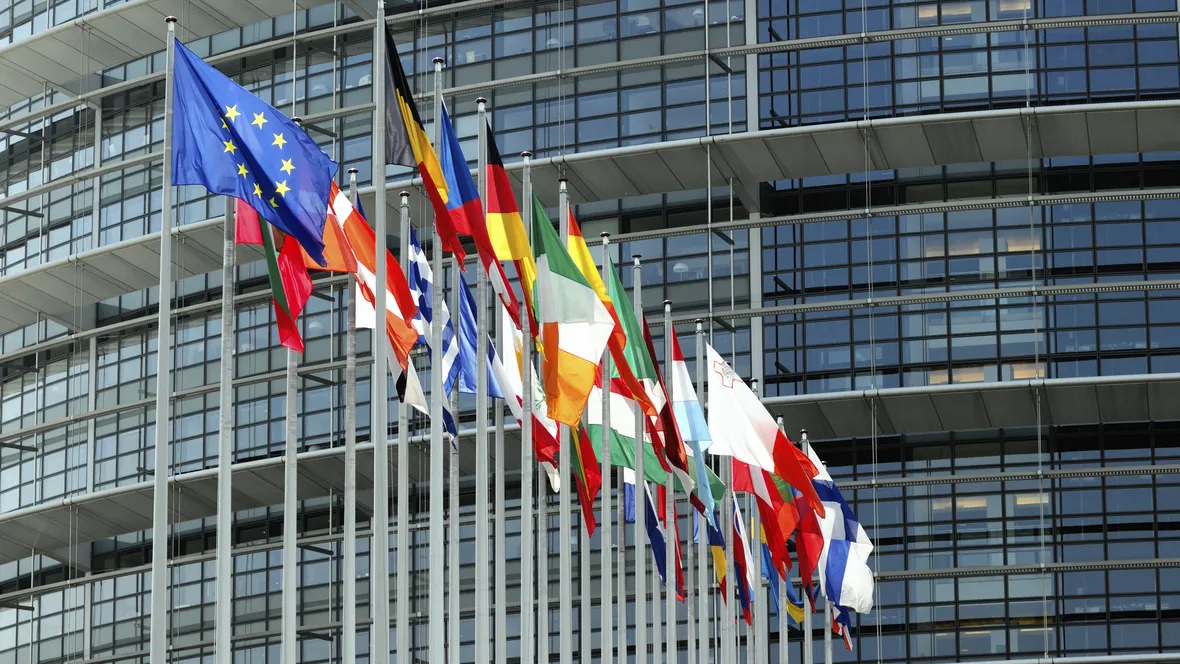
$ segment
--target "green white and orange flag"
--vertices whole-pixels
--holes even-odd
[[[573,427],[579,424],[594,382],[599,361],[615,325],[608,311],[569,255],[540,201],[534,197],[534,211],[531,233],[537,276],[533,291],[533,302],[544,354],[542,373],[549,415],[555,420]]]
[[[571,209],[569,214],[567,248],[572,259],[609,312],[613,320],[614,327],[608,343],[613,361],[614,372],[630,389],[632,394],[636,395],[639,406],[651,417],[656,417],[658,413],[647,393],[647,389],[641,385],[632,371],[626,355],[627,333],[619,316],[611,296],[601,276]]]

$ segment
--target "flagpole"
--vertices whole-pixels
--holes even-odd
[[[711,641],[709,637],[709,624],[708,599],[709,595],[708,566],[707,521],[714,515],[708,515],[703,521],[698,536],[697,548],[698,552],[698,566],[697,570],[698,580],[698,636],[700,643],[698,652],[700,664],[706,664],[711,661]],[[696,346],[696,393],[703,412],[706,405],[705,360],[703,323],[705,319],[699,318],[695,320]],[[709,481],[705,477],[703,481]],[[712,491],[711,486],[707,490]]]
[[[153,546],[151,569],[152,593],[150,621],[149,661],[153,664],[163,664],[167,656],[167,638],[169,630],[168,555],[168,478],[170,443],[171,366],[172,226],[173,191],[172,186],[172,132],[170,126],[164,133],[161,209],[157,372],[155,415],[155,451],[153,484],[154,494],[152,530]],[[176,18],[169,15],[166,19],[167,33],[165,46],[166,72],[165,97],[165,118],[172,118],[175,30]]]
[[[521,496],[521,589],[520,602],[521,606],[520,649],[522,664],[531,664],[535,663],[534,618],[536,613],[534,605],[534,575],[533,500],[532,493],[534,456],[533,451],[533,409],[532,356],[533,342],[530,317],[526,314],[521,316],[522,336],[522,357],[521,361],[522,389]],[[533,212],[530,153],[524,150],[521,154],[524,164],[522,175],[522,210],[523,222],[530,236],[532,232]],[[498,625],[497,630],[505,631],[507,627]]]
[[[651,600],[652,618],[651,625],[652,647],[652,660],[657,663],[666,661],[663,650],[663,634],[661,630],[661,595],[662,585],[658,569],[654,567],[653,559],[653,572],[650,576],[651,590]],[[665,532],[665,552],[670,544],[670,539]],[[653,510],[658,525],[661,517]],[[665,577],[669,570],[665,565]],[[656,484],[657,493],[660,485]],[[645,481],[644,487],[648,486]],[[667,495],[664,500],[667,502]],[[653,357],[653,362],[657,361]]]
[[[296,548],[297,514],[297,473],[298,423],[296,403],[298,398],[297,381],[298,352],[287,348],[285,409],[284,492],[282,556],[282,594],[281,637],[280,641],[281,661],[296,661],[297,653],[296,631],[298,622],[297,611],[296,583],[298,572],[298,553]]]
[[[619,466],[617,478],[620,498],[618,508],[618,570],[617,603],[618,607],[617,642],[618,662],[625,664],[628,660],[628,618],[626,610],[628,599],[628,576],[626,568],[627,558],[626,530],[625,471],[625,467]],[[605,389],[609,390],[609,385],[604,385]]]
[[[667,659],[678,660],[678,648],[676,612],[676,592],[678,585],[678,566],[676,551],[679,545],[678,529],[676,524],[675,501],[673,490],[673,473],[669,472],[666,476],[665,527],[667,544],[665,552],[666,569],[665,594],[665,606]],[[672,301],[665,299],[664,304],[664,326],[665,366],[664,371],[667,406],[674,414],[673,389],[674,378],[673,339],[675,332],[671,315]],[[666,435],[665,441],[671,441],[670,436]]]
[[[399,399],[397,405],[398,426],[397,473],[397,537],[395,562],[398,571],[396,579],[397,600],[396,605],[396,647],[398,661],[408,661],[411,648],[410,602],[410,540],[409,461],[410,451],[409,406]],[[403,275],[408,281],[410,265],[408,258],[411,227],[409,193],[403,190],[400,194],[400,213],[399,217],[400,235],[400,253]]]
[[[387,308],[387,230],[385,145],[386,141],[385,110],[386,101],[385,78],[378,69],[386,63],[385,43],[386,32],[384,0],[378,0],[374,37],[374,62],[373,91],[376,107],[373,126],[372,181],[375,186],[374,213],[375,249],[375,326],[372,337],[373,363],[370,376],[371,406],[370,437],[373,443],[373,494],[372,533],[370,552],[371,659],[376,664],[386,664],[389,659],[389,521],[388,394],[388,345],[384,337],[384,324]]]
[[[545,477],[539,477],[535,487],[537,507],[536,523],[537,533],[537,575],[538,619],[537,628],[538,640],[537,661],[542,664],[550,661],[550,646],[548,562],[549,554],[548,531],[548,517],[549,513],[546,489],[547,483]]]
[[[644,466],[645,455],[644,414],[641,409],[637,409],[635,417],[635,451],[636,499],[634,539],[636,546],[635,562],[636,578],[634,586],[636,590],[635,612],[636,620],[636,654],[635,661],[639,664],[645,664],[648,660],[648,642],[646,609],[647,593],[646,557],[642,551],[642,543],[646,535],[646,508],[642,506],[642,501],[646,500]],[[642,275],[640,262],[641,256],[637,254],[633,256],[633,306],[636,319],[642,323],[643,319],[642,302]]]
[[[754,606],[752,631],[747,630],[747,660],[755,664],[764,664],[766,638],[765,601],[763,597],[762,566],[763,561],[761,548],[762,542],[761,516],[757,506],[746,503],[752,514],[751,530],[749,536],[751,549],[756,550],[751,556],[754,567],[752,575],[755,584],[751,591],[751,602]],[[749,656],[752,650],[753,656]]]
[[[784,574],[781,583],[779,590],[780,601],[779,606],[778,617],[779,633],[778,664],[788,664],[789,655],[788,628],[787,612],[786,609],[787,601],[786,588],[791,582],[789,574]],[[778,428],[785,433],[785,428],[784,421],[782,416],[777,416],[777,422]]]
[[[487,273],[481,269],[478,273],[476,300],[477,341],[476,364],[477,375],[476,416],[476,474],[475,599],[475,664],[485,664],[488,659],[489,637],[489,558],[488,535],[488,428],[487,339]],[[486,221],[487,214],[487,148],[486,99],[480,96],[477,100],[477,180],[482,212]]]
[[[737,664],[736,654],[736,618],[734,602],[735,595],[733,591],[737,581],[734,564],[734,549],[736,544],[734,538],[734,506],[732,460],[731,456],[722,456],[722,473],[727,483],[723,501],[723,511],[722,515],[723,535],[727,542],[725,549],[725,577],[727,581],[723,597],[721,628],[723,661],[729,664]]]
[[[507,664],[507,613],[506,568],[507,564],[505,514],[505,478],[506,468],[505,459],[504,402],[496,401],[494,412],[495,437],[494,444],[494,476],[493,499],[495,512],[494,533],[495,572],[494,587],[494,660],[495,664]],[[498,350],[504,348],[503,329],[504,308],[496,301],[493,306]],[[501,356],[501,361],[506,363],[515,361],[514,353]],[[481,196],[482,200],[487,201],[486,196]],[[527,311],[521,315],[527,317]]]
[[[342,617],[342,664],[355,664],[356,656],[356,445],[356,414],[357,410],[356,379],[356,296],[359,290],[354,286],[355,275],[348,280],[345,382],[345,451],[344,506]],[[351,200],[355,208],[359,199],[357,188],[358,168],[349,168],[348,173]]]
[[[445,397],[443,390],[442,321],[441,309],[442,297],[442,241],[436,221],[433,235],[432,272],[439,281],[432,290],[432,323],[431,370],[429,502],[429,564],[428,579],[430,591],[428,601],[429,637],[428,661],[439,663],[446,661],[445,589],[445,535],[443,513],[444,493],[444,453],[442,412]],[[441,85],[443,59],[436,56],[433,60],[435,89],[434,106],[435,129],[434,144],[439,145],[441,136]]]
[[[611,432],[610,397],[611,353],[609,347],[604,350],[602,364],[602,403],[601,460],[602,489],[601,564],[601,660],[606,663],[613,662],[613,622],[614,600],[612,596],[613,571],[612,502]],[[602,279],[604,284],[609,284],[610,256],[609,252],[610,234],[605,231],[601,233],[602,243]],[[620,566],[620,574],[625,576],[625,569]],[[620,600],[625,607],[625,598],[620,596]],[[625,616],[620,616],[620,623],[625,622]]]
[[[825,664],[832,664],[833,659],[832,640],[832,621],[833,615],[832,604],[826,592],[823,597],[824,611],[824,658]],[[810,445],[807,430],[803,429],[800,432],[800,437],[804,454],[810,455]]]
[[[579,568],[579,584],[580,594],[579,609],[580,624],[579,629],[580,642],[579,662],[590,662],[593,648],[592,639],[592,601],[590,589],[592,575],[590,551],[590,535],[582,528],[577,527],[578,515],[574,514],[570,519],[576,524],[572,527],[578,532]],[[580,444],[579,440],[573,440],[571,444]],[[585,427],[585,419],[581,425]]]
[[[804,619],[804,649],[803,656],[804,664],[814,664],[814,642],[813,625],[814,601],[811,596],[806,593],[806,588],[812,579],[802,579],[807,597],[805,602]],[[806,430],[801,430],[800,435],[801,442],[804,454],[807,454],[809,445]]]
[[[448,492],[448,504],[446,524],[448,530],[446,551],[447,559],[447,655],[449,664],[459,664],[459,626],[460,618],[459,595],[459,448],[458,429],[460,421],[459,395],[457,382],[450,396],[450,411],[455,422],[456,436],[450,440],[450,447],[447,488]],[[451,309],[456,338],[458,342],[462,292],[460,282],[464,279],[462,261],[452,254],[451,287]],[[440,276],[439,287],[445,287],[445,279]],[[477,376],[485,373],[478,370],[479,366],[477,357]],[[482,269],[477,269],[477,274],[482,275]],[[440,116],[436,116],[436,125]]]
[[[234,198],[225,196],[224,241],[222,275],[221,340],[219,399],[219,455],[217,476],[218,494],[216,525],[217,538],[215,567],[217,571],[216,594],[217,602],[215,618],[215,661],[231,661],[232,655],[231,641],[233,620],[232,545],[231,533],[233,516],[232,492],[233,431],[232,377],[233,373],[235,266],[235,221]]]
[[[572,664],[572,585],[568,582],[559,583],[559,652],[561,664]],[[564,485],[558,495],[559,537],[559,567],[565,573],[570,573],[572,568],[570,502],[569,497],[571,491]],[[559,424],[559,439],[562,447],[559,452],[559,471],[563,485],[569,481],[571,474],[570,456],[573,452],[573,442],[569,425]],[[564,178],[559,181],[559,194],[558,225],[561,243],[564,248],[568,245],[569,225],[569,203],[567,182]]]

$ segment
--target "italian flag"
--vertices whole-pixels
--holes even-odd
[[[549,415],[556,421],[575,427],[580,421],[594,383],[597,366],[614,327],[610,314],[570,257],[539,200],[534,197],[532,242],[537,271],[533,292],[533,299],[544,355],[542,373]]]

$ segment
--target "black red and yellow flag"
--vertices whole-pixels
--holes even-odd
[[[417,168],[424,181],[424,187],[430,199],[435,212],[436,223],[443,249],[452,253],[461,262],[465,254],[447,207],[449,192],[438,157],[429,140],[412,94],[391,33],[387,26],[385,33],[386,46],[385,81],[387,100],[385,107],[385,120],[386,136],[385,151],[387,163]]]

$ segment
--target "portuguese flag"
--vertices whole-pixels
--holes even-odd
[[[596,521],[594,513],[594,502],[601,488],[601,470],[591,442],[584,427],[570,428],[571,436],[576,439],[570,441],[570,449],[574,451],[571,457],[571,468],[574,472],[576,486],[583,516],[588,536],[592,536],[596,527]]]
[[[239,199],[235,199],[235,217],[236,245],[260,245],[263,249],[281,345],[302,354],[304,346],[296,320],[312,294],[312,283],[304,262],[304,250],[293,238],[270,226],[250,205]]]

